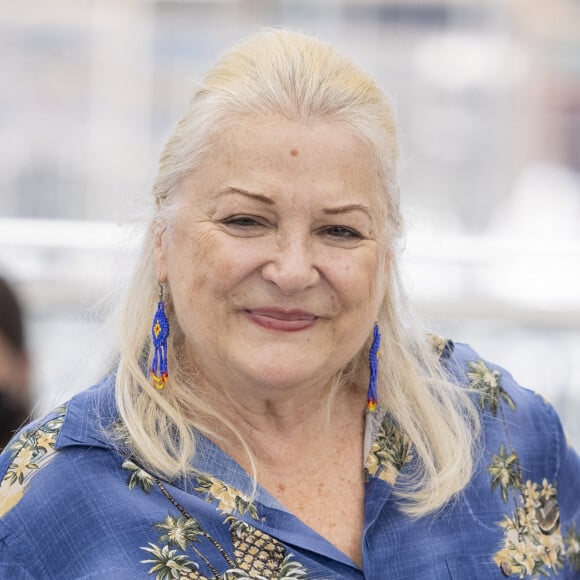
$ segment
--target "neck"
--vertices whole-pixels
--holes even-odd
[[[288,466],[293,457],[302,462],[317,461],[331,440],[334,446],[343,434],[362,429],[364,422],[365,396],[362,390],[354,387],[330,398],[330,384],[317,388],[297,389],[274,398],[265,396],[252,397],[245,393],[220,392],[213,395],[223,418],[237,430],[237,436],[217,420],[208,426],[219,438],[215,441],[249,472],[253,471],[249,460],[248,451],[241,442],[240,438],[247,444],[258,467],[272,469],[278,464]]]

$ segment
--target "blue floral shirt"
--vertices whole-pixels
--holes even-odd
[[[555,411],[541,397],[517,385],[506,371],[485,361],[467,346],[439,341],[442,362],[470,389],[480,410],[484,432],[482,455],[470,484],[457,498],[433,516],[412,520],[400,511],[393,493],[400,473],[410,466],[413,450],[407,439],[378,408],[367,420],[365,477],[366,481],[362,568],[294,516],[262,488],[251,501],[252,482],[247,473],[210,441],[200,436],[196,463],[203,476],[172,482],[161,481],[110,445],[105,428],[117,419],[112,377],[75,397],[47,417],[23,429],[0,457],[0,578],[18,579],[208,579],[422,579],[438,580],[551,577],[556,578],[580,578],[580,458],[567,443]]]

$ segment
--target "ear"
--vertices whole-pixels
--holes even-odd
[[[158,223],[153,226],[152,231],[154,247],[154,263],[157,280],[162,283],[167,282],[168,276],[167,249],[168,239],[167,227]]]

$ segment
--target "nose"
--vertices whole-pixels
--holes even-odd
[[[308,241],[298,236],[279,240],[276,248],[272,248],[273,254],[261,270],[263,278],[277,287],[282,292],[287,295],[294,295],[314,286],[320,280],[320,273],[314,263],[312,251]]]

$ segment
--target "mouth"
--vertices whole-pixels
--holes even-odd
[[[245,310],[246,314],[250,320],[259,326],[271,330],[290,332],[305,330],[313,326],[319,317],[312,313],[306,311],[295,309],[288,310],[277,308],[258,308]]]

